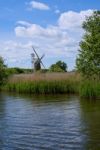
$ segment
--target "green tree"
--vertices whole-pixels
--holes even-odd
[[[59,61],[54,64],[52,64],[49,70],[52,72],[66,72],[67,70],[67,64],[65,62]]]
[[[0,86],[4,83],[6,78],[7,78],[6,65],[5,66],[4,61],[2,57],[0,57]]]
[[[87,17],[85,21],[84,21],[82,26],[85,31],[84,37],[83,38],[81,42],[80,41],[80,46],[78,58],[76,60],[76,64],[78,71],[82,73],[83,75],[87,77],[91,77],[92,75],[92,77],[99,76],[100,78],[100,11],[94,11],[92,15],[89,17]]]

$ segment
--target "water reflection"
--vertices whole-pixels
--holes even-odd
[[[91,100],[93,101],[89,100],[83,99],[80,101],[80,105],[82,110],[81,112],[82,112],[81,116],[82,114],[83,121],[85,124],[85,131],[84,131],[88,138],[87,139],[86,149],[89,150],[89,149],[94,150],[99,150],[100,148],[100,101],[98,100]]]
[[[97,145],[97,149],[99,146],[99,140],[100,134],[98,126],[100,126],[100,124],[98,120],[100,116],[100,110],[99,112],[100,105],[91,103],[91,105],[87,102],[79,100],[80,99],[76,96],[72,95],[71,96],[65,95],[58,95],[52,96],[48,95],[44,96],[35,96],[31,95],[31,96],[24,95],[8,94],[4,93],[0,94],[0,149],[9,150],[21,149],[28,150],[50,150],[73,150],[75,149],[80,150],[84,150],[90,148],[94,148],[92,147]],[[95,120],[95,124],[94,126],[94,122]]]

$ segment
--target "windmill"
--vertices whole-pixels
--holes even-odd
[[[43,54],[40,58],[34,47],[32,45],[33,53],[31,54],[32,62],[32,69],[33,67],[35,72],[41,70],[41,65],[42,65],[44,69],[45,67],[42,61],[42,60],[45,55]]]

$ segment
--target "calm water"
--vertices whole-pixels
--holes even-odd
[[[100,101],[80,100],[77,96],[57,95],[59,96],[31,96],[13,95],[5,93],[1,93],[0,96],[0,150],[100,150]]]

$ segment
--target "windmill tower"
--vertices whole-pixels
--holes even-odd
[[[34,71],[35,72],[41,70],[41,65],[42,65],[44,69],[45,67],[43,63],[42,60],[45,55],[43,53],[42,57],[39,57],[39,56],[34,47],[32,45],[33,53],[31,54],[32,62],[32,67]]]

